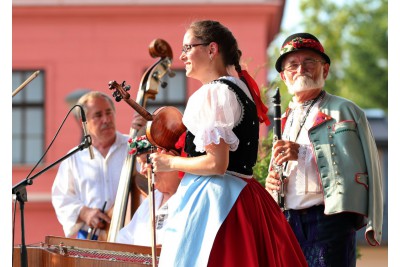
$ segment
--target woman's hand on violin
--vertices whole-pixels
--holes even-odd
[[[299,151],[300,145],[294,142],[290,141],[282,140],[278,140],[273,146],[273,156],[275,164],[280,165],[290,160],[297,160]]]
[[[180,171],[200,175],[223,175],[226,171],[229,161],[229,145],[227,144],[221,139],[220,144],[211,144],[206,146],[206,154],[201,156],[193,157],[184,157],[172,155],[165,151],[158,150],[158,152],[150,155],[151,163],[153,167],[153,171],[156,172]]]
[[[166,172],[174,170],[171,168],[172,160],[176,157],[169,154],[167,154],[167,152],[163,150],[156,152],[158,153],[154,153],[150,154],[150,158],[153,171],[154,172]]]

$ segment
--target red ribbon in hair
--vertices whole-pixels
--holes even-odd
[[[254,79],[250,76],[246,70],[242,70],[239,74],[239,77],[244,78],[246,81],[249,87],[250,94],[251,94],[256,105],[257,113],[260,122],[262,123],[264,122],[267,126],[271,124],[267,115],[268,109],[264,104],[261,99],[260,95],[260,91],[257,84]]]

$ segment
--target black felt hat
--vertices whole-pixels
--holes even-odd
[[[283,43],[280,51],[280,55],[276,62],[275,67],[278,72],[282,72],[282,62],[285,56],[291,53],[302,50],[310,50],[315,52],[321,55],[325,59],[326,63],[330,64],[330,58],[325,54],[324,49],[322,45],[318,39],[313,35],[309,33],[295,33],[297,34],[290,35]]]

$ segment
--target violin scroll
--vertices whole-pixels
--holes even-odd
[[[127,82],[123,81],[120,86],[116,81],[110,81],[109,84],[109,88],[110,90],[115,89],[115,90],[112,95],[115,98],[116,102],[120,102],[123,99],[128,99],[130,98],[130,94],[126,92],[129,91],[131,87],[130,85],[125,85],[125,83]]]
[[[112,90],[116,90],[113,92],[113,96],[118,103],[122,99],[126,102],[144,118],[148,121],[154,120],[153,119],[153,117],[146,109],[130,98],[130,94],[126,91],[130,91],[130,85],[125,85],[125,81],[123,81],[120,85],[118,82],[114,81],[110,81],[109,84],[109,89]]]

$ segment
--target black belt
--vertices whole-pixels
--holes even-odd
[[[308,208],[302,209],[293,209],[285,210],[285,214],[286,212],[291,213],[296,213],[300,215],[305,215],[311,213],[316,213],[320,212],[323,213],[324,211],[325,206],[323,205],[316,205],[318,206],[313,206]]]

